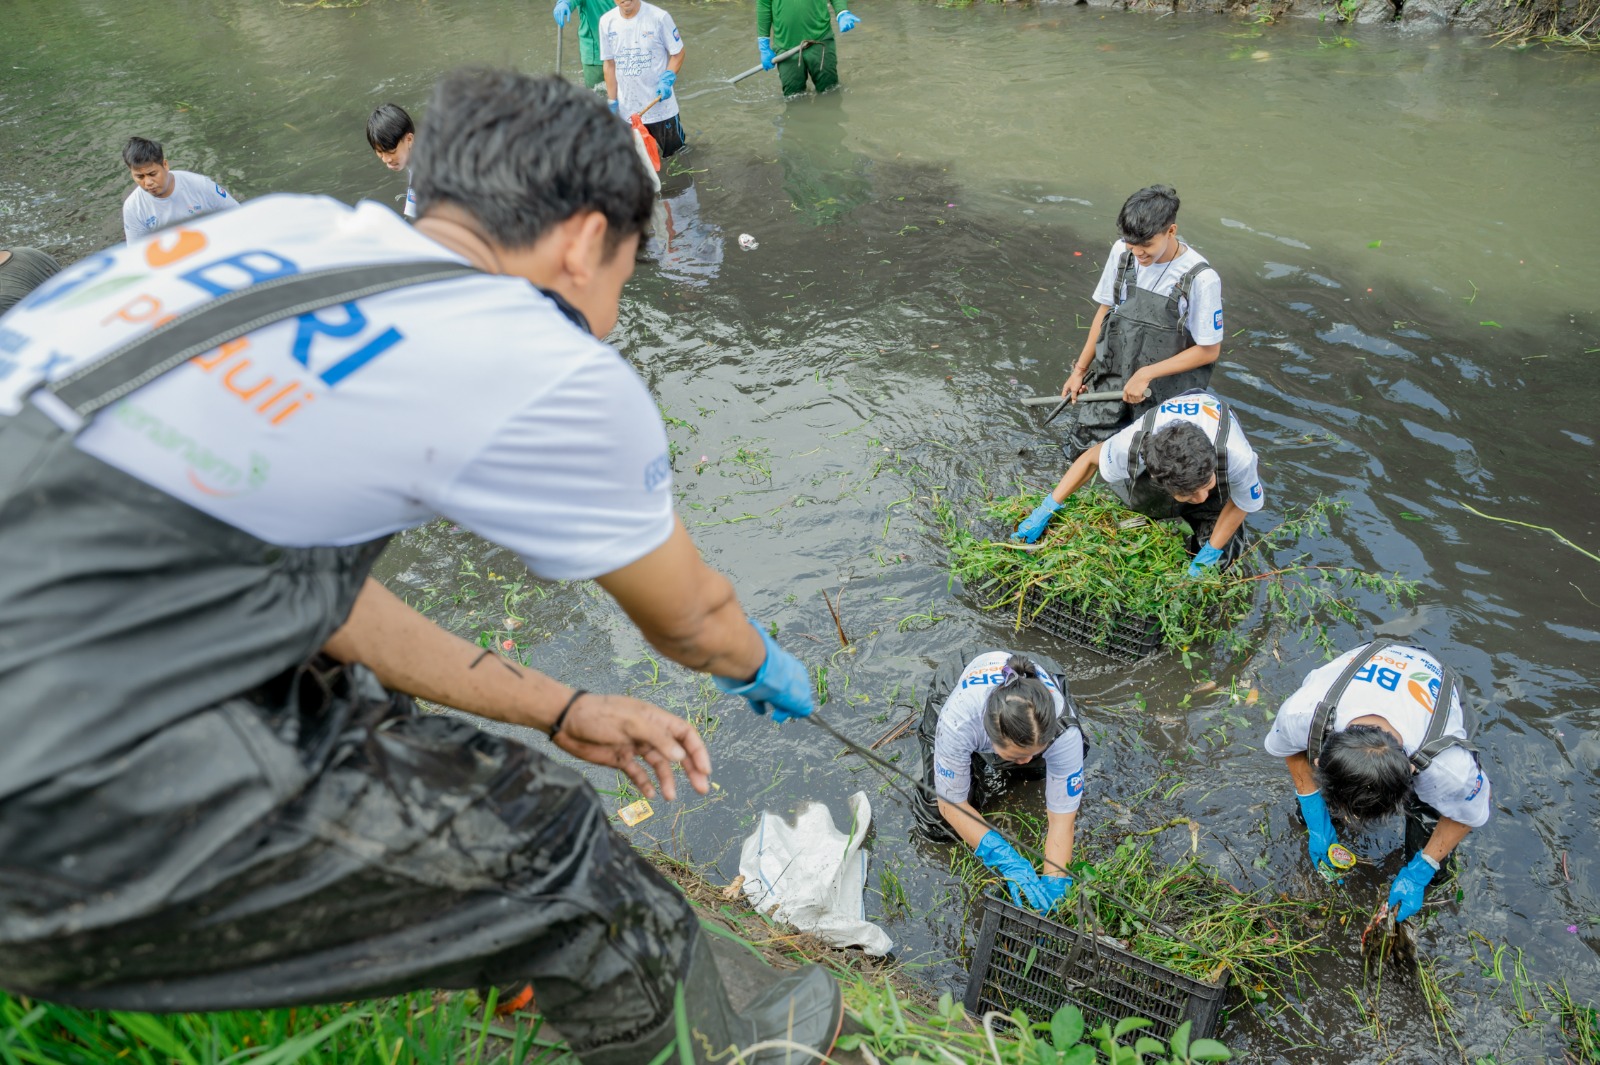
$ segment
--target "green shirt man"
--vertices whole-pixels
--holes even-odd
[[[614,0],[557,0],[553,10],[553,17],[559,27],[564,27],[570,17],[574,6],[578,9],[580,54],[586,88],[595,89],[604,82],[604,68],[600,56],[598,26],[601,16],[614,7]]]
[[[777,63],[784,95],[794,95],[805,91],[808,77],[815,90],[821,92],[833,87],[838,81],[833,28],[829,16],[831,0],[757,0],[758,46],[763,68],[773,68],[776,54],[807,41],[812,42],[798,55]],[[860,19],[847,9],[840,6],[837,11],[838,32],[847,32],[859,24]]]

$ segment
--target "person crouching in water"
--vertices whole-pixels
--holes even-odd
[[[1110,489],[1131,508],[1154,519],[1182,518],[1192,529],[1186,547],[1192,558],[1187,575],[1198,576],[1209,567],[1232,565],[1244,548],[1243,526],[1247,515],[1261,510],[1264,501],[1257,456],[1225,401],[1196,389],[1164,402],[1116,435],[1079,455],[1054,490],[1019,526],[1012,538],[1035,543],[1063,502],[1098,470]]]
[[[1084,790],[1083,764],[1086,747],[1076,707],[1068,692],[1065,676],[1040,667],[1028,658],[1004,651],[979,654],[962,668],[953,660],[936,674],[918,731],[923,753],[923,782],[917,817],[923,836],[943,843],[959,838],[974,849],[979,860],[1006,880],[1013,902],[1046,912],[1061,900],[1073,880],[1067,873],[1073,847],[1076,815]],[[1004,789],[1004,775],[1044,776],[1048,822],[1043,875],[986,823],[978,809]]]

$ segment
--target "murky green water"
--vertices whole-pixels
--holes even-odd
[[[1258,749],[1269,715],[1318,656],[1296,643],[1209,669],[1262,694],[1256,705],[1189,693],[1198,679],[1166,657],[1134,670],[1021,633],[947,581],[929,499],[968,500],[980,485],[1054,480],[1058,454],[1010,398],[1057,388],[1093,307],[1088,301],[1123,196],[1156,180],[1183,194],[1182,231],[1223,273],[1230,332],[1215,383],[1235,404],[1264,459],[1274,514],[1329,494],[1350,503],[1331,537],[1303,545],[1329,561],[1397,570],[1424,583],[1414,609],[1359,603],[1374,625],[1428,642],[1483,696],[1478,735],[1498,814],[1463,845],[1458,904],[1446,905],[1422,938],[1459,1008],[1441,1050],[1413,985],[1385,983],[1377,1036],[1343,987],[1362,987],[1351,932],[1318,967],[1305,1018],[1237,1010],[1224,1036],[1254,1061],[1560,1060],[1538,1030],[1523,1030],[1477,936],[1525,950],[1530,974],[1600,995],[1600,715],[1594,685],[1600,629],[1600,566],[1543,533],[1476,518],[1459,506],[1547,526],[1597,551],[1596,432],[1600,207],[1600,65],[1577,55],[1504,53],[1471,38],[1349,34],[1310,22],[1257,28],[1217,19],[1110,14],[1047,3],[950,10],[905,2],[863,8],[864,26],[841,41],[844,92],[784,105],[769,74],[729,88],[718,80],[754,64],[753,4],[673,5],[690,52],[679,86],[693,149],[667,184],[658,262],[641,268],[614,339],[647,378],[670,419],[682,513],[711,562],[732,574],[748,607],[828,679],[827,715],[852,735],[872,741],[919,704],[932,663],[959,645],[1015,645],[1052,652],[1071,666],[1097,732],[1080,834],[1188,814],[1206,827],[1202,845],[1237,882],[1312,892],[1283,766]],[[259,0],[161,4],[6,0],[0,54],[0,244],[29,243],[71,260],[119,238],[120,145],[131,132],[163,139],[173,164],[215,175],[246,197],[284,189],[395,201],[404,188],[366,150],[364,116],[384,99],[420,109],[435,72],[462,61],[552,66],[554,34],[543,3],[376,0],[354,10],[311,11]],[[514,558],[438,525],[400,542],[383,570],[470,634],[490,628],[538,665],[587,687],[624,688],[696,714],[711,735],[720,793],[661,812],[636,830],[733,876],[739,841],[758,811],[820,798],[841,814],[847,793],[866,787],[878,818],[873,870],[895,869],[912,908],[885,921],[907,956],[932,961],[928,980],[959,991],[965,972],[949,962],[965,933],[945,850],[913,844],[902,800],[802,722],[776,731],[667,666],[657,670],[618,611],[586,586],[555,587],[510,606],[527,624],[508,629],[506,589],[523,576]],[[1394,826],[1356,841],[1379,861],[1346,886],[1363,906],[1383,890],[1398,861]],[[843,589],[844,652],[822,595]],[[915,760],[910,740],[886,748]]]

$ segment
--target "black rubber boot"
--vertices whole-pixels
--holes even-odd
[[[784,1040],[828,1054],[841,1030],[843,1011],[840,991],[834,979],[820,966],[810,965],[791,973],[768,969],[772,982],[737,1013],[731,1005],[716,961],[702,934],[695,936],[682,991],[694,1061],[700,1065],[726,1065],[735,1048],[742,1050],[769,1040]],[[584,1065],[646,1065],[677,1040],[677,1016],[669,1014],[664,1023],[630,1042],[592,1049],[579,1055]],[[791,1048],[776,1047],[744,1056],[745,1065],[797,1065],[817,1059]]]

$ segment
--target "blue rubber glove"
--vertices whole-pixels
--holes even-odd
[[[842,10],[838,12],[837,18],[838,28],[841,33],[849,31],[857,26],[861,21],[859,17],[847,10]]]
[[[1048,902],[1045,913],[1055,908],[1062,900],[1073,883],[1071,876],[1046,876],[1039,879]]]
[[[1062,508],[1051,496],[1046,496],[1044,500],[1020,525],[1011,538],[1015,540],[1023,540],[1028,543],[1034,543],[1039,539],[1053,514]]]
[[[1419,912],[1423,902],[1426,888],[1440,867],[1420,850],[1397,876],[1391,888],[1388,903],[1397,921],[1404,921]]]
[[[771,45],[770,37],[762,36],[757,39],[758,46],[762,68],[767,71],[773,69],[775,64],[775,53]]]
[[[780,724],[792,718],[809,716],[814,709],[810,676],[805,666],[791,654],[778,646],[767,631],[752,620],[766,647],[766,658],[753,679],[747,683],[723,677],[712,678],[721,692],[747,698],[754,713],[765,715],[770,711],[774,724]]]
[[[673,71],[663,71],[658,81],[657,91],[662,101],[672,98],[676,77]]]
[[[990,830],[980,841],[975,852],[981,862],[1005,878],[1014,904],[1022,907],[1026,898],[1026,905],[1036,910],[1044,911],[1053,903],[1050,894],[1031,864],[1019,855],[997,832]]]
[[[1199,550],[1188,568],[1187,575],[1192,578],[1200,576],[1204,570],[1216,565],[1222,557],[1222,550],[1206,543]]]
[[[612,99],[607,101],[608,108],[612,114],[620,118],[620,100]]]
[[[1328,865],[1327,858],[1329,848],[1338,842],[1337,835],[1320,790],[1306,795],[1296,795],[1308,828],[1308,850],[1314,867]]]
[[[558,26],[564,28],[570,18],[571,12],[571,8],[569,0],[557,0],[552,12],[553,18]]]

